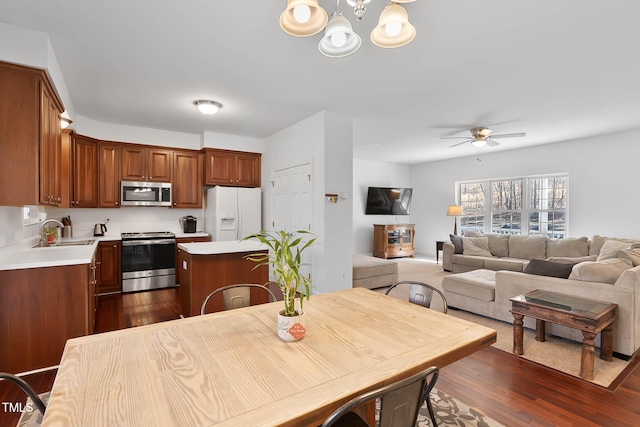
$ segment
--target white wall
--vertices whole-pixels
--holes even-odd
[[[640,154],[640,131],[634,131],[495,153],[491,153],[489,148],[485,149],[477,156],[427,163],[410,167],[410,179],[414,190],[411,216],[416,224],[415,247],[420,254],[435,256],[435,240],[448,240],[448,235],[453,232],[453,218],[446,216],[447,206],[455,202],[455,181],[562,173],[569,173],[569,237],[586,236],[590,238],[596,234],[640,239],[637,214],[640,209],[640,198],[635,197],[637,165]]]
[[[199,150],[202,144],[202,136],[199,134],[193,134],[124,125],[101,122],[77,114],[74,124],[74,129],[78,134],[102,140],[133,143]]]
[[[44,69],[48,74],[51,81],[70,117],[74,120],[75,114],[74,107],[61,71],[51,44],[49,38],[48,34],[19,27],[3,23],[0,23],[0,61],[8,62],[40,69]]]
[[[264,151],[264,140],[262,139],[248,137],[235,135],[223,134],[205,131],[203,137],[203,147],[210,148],[228,149],[238,151],[256,152],[261,153]]]
[[[342,188],[348,191],[351,187],[352,167],[351,163],[352,151],[352,139],[351,119],[334,113],[321,112],[276,133],[266,139],[262,161],[263,203],[263,224],[272,224],[272,190],[271,183],[274,171],[308,163],[312,165],[313,175],[313,208],[312,231],[318,238],[314,246],[312,255],[313,261],[312,280],[317,294],[351,287],[351,261],[350,250],[340,256],[334,256],[333,251],[337,254],[344,252],[344,247],[351,248],[352,223],[348,203],[338,203],[339,206],[328,206],[324,193],[335,192]],[[340,275],[341,271],[346,273],[345,280],[334,280],[336,274]],[[341,234],[342,239],[337,245],[335,237],[336,232]]]
[[[410,169],[408,165],[357,159],[353,159],[353,230],[354,236],[353,253],[364,254],[371,254],[373,250],[373,224],[383,224],[410,223],[413,215],[365,215],[366,200],[368,187],[372,186],[385,187],[411,187],[410,174]],[[415,192],[412,200],[411,213],[414,214],[416,201]]]

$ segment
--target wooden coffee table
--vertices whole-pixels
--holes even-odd
[[[511,312],[514,316],[514,339],[513,354],[523,355],[523,319],[525,315],[536,319],[536,341],[545,342],[545,321],[580,330],[583,334],[580,377],[589,380],[593,379],[594,370],[595,338],[597,334],[601,332],[601,347],[600,358],[607,361],[612,361],[613,330],[612,326],[617,318],[615,314],[617,304],[546,291],[537,290],[511,298],[512,306]]]

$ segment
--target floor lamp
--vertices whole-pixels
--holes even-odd
[[[462,215],[463,211],[462,206],[458,205],[449,205],[447,209],[447,215],[449,216],[453,216],[454,218],[454,235],[457,235],[457,217]]]

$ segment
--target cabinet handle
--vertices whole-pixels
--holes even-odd
[[[101,261],[96,261],[96,265],[100,265],[101,263]]]
[[[176,206],[177,204],[177,202],[174,202],[173,205]]]
[[[120,203],[117,201],[116,200],[115,205],[118,205]]]
[[[153,177],[151,176],[149,176],[149,179],[153,179]],[[144,178],[144,177],[143,176],[143,178]]]
[[[145,176],[142,176],[142,179],[145,179]]]

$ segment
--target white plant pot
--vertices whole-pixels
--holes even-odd
[[[300,340],[306,332],[305,326],[305,317],[304,313],[293,317],[288,317],[283,315],[284,311],[283,309],[278,315],[278,336],[284,341],[290,342]]]

